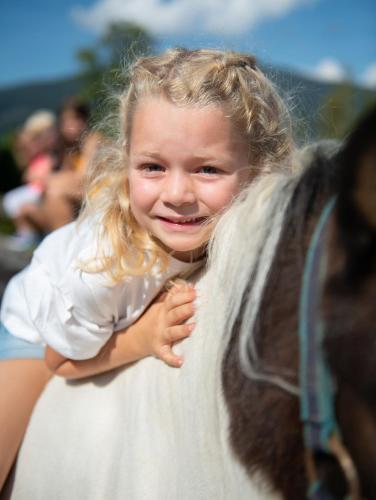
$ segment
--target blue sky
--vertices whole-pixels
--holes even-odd
[[[18,83],[50,79],[73,74],[78,68],[74,55],[80,48],[91,46],[110,21],[122,19],[139,22],[156,35],[159,49],[174,45],[184,45],[190,47],[206,46],[237,49],[254,53],[261,61],[288,68],[326,80],[341,80],[346,74],[359,83],[376,88],[376,0],[123,0],[3,0],[0,7],[0,87],[6,87]]]

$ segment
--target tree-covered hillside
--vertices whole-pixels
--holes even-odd
[[[0,136],[20,126],[31,113],[41,108],[46,108],[56,111],[66,98],[78,94],[94,103],[93,116],[98,119],[106,113],[105,104],[98,106],[106,92],[106,88],[109,84],[126,85],[126,78],[119,78],[119,65],[126,66],[139,55],[155,52],[155,39],[143,28],[130,22],[119,22],[110,25],[102,35],[90,47],[83,47],[75,54],[81,70],[75,77],[49,82],[39,82],[0,90]],[[278,88],[287,101],[293,113],[297,139],[301,141],[323,137],[341,138],[351,127],[359,114],[376,101],[376,91],[361,89],[348,82],[337,85],[321,83],[288,70],[265,65],[261,63],[261,67]]]
[[[353,120],[366,108],[376,101],[376,92],[345,84],[340,85],[326,84],[312,80],[290,71],[280,69],[264,65],[263,70],[273,80],[287,101],[296,119],[295,123],[299,140],[312,139],[325,136],[330,136],[334,137],[343,135],[347,130],[337,130],[342,122],[344,128],[352,125]],[[21,125],[30,114],[40,108],[57,110],[60,104],[68,97],[79,93],[83,86],[82,80],[79,77],[21,85],[9,88],[0,89],[0,136]]]
[[[0,89],[0,135],[10,131],[15,128],[20,126],[31,113],[41,108],[46,109],[57,110],[62,101],[67,98],[78,93],[80,89],[80,80],[77,78],[67,78],[54,81],[48,81],[38,82]]]

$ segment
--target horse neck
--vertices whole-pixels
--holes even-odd
[[[239,365],[239,344],[244,334],[240,330],[250,325],[245,321],[242,326],[243,313],[253,286],[254,275],[249,277],[249,283],[238,320],[233,331],[224,362],[223,379],[225,394],[231,417],[231,439],[234,449],[248,471],[261,471],[271,485],[290,500],[305,498],[306,489],[301,426],[299,420],[299,402],[297,397],[271,382],[275,379],[285,381],[292,386],[298,386],[298,305],[305,256],[314,227],[323,204],[329,193],[329,183],[318,180],[320,173],[319,169],[314,173],[310,170],[299,180],[284,216],[284,222],[262,293],[251,338],[256,347],[257,358],[252,360],[255,369],[264,377],[247,377]]]

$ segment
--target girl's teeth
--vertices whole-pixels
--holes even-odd
[[[171,223],[179,224],[198,223],[204,220],[206,218],[204,217],[194,217],[196,218],[191,218],[175,220],[175,219],[164,218],[167,221]],[[161,218],[163,219],[163,217]]]
[[[202,219],[202,218],[197,217],[199,218],[197,218],[184,219],[176,222],[180,223],[190,223],[194,222],[193,223],[198,221]]]

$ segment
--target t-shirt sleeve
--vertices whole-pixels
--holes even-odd
[[[55,350],[69,359],[82,360],[94,357],[107,341],[114,331],[114,324],[116,317],[114,294],[115,288],[103,284],[103,276],[97,273],[88,273],[81,270],[74,264],[70,265],[60,280],[55,281],[52,275],[40,260],[35,256],[24,280],[24,291],[29,310],[30,318],[44,341]],[[38,283],[37,290],[34,284]]]

